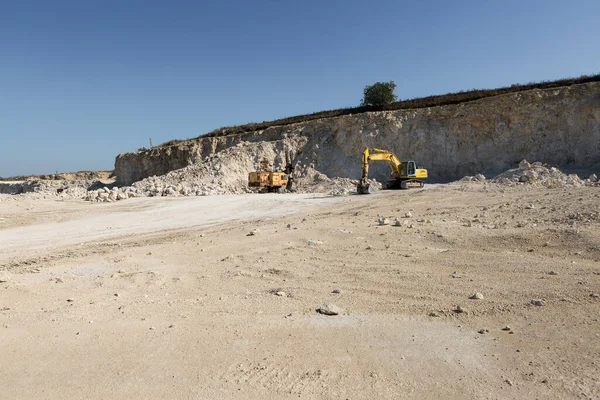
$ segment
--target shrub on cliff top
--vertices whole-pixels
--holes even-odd
[[[361,102],[361,106],[381,106],[393,103],[393,102],[397,101],[397,96],[393,93],[397,85],[392,81],[387,82],[376,82],[375,84],[364,87],[364,96]]]

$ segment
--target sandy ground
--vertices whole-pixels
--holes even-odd
[[[600,191],[596,188],[558,189],[507,188],[473,183],[428,186],[427,190],[388,191],[369,196],[259,195],[134,199],[111,204],[3,198],[0,204],[0,377],[1,399],[95,399],[118,398],[153,399],[334,399],[529,399],[600,398],[600,299],[591,295],[600,292]],[[314,311],[323,303],[333,303],[343,310],[339,316],[325,316]],[[399,218],[404,226],[378,225],[378,217]],[[543,300],[543,307],[530,304],[533,299]],[[478,291],[484,299],[468,299]],[[246,236],[257,227],[259,234]]]
[[[25,203],[15,202],[4,209],[0,209],[0,228],[0,241],[3,250],[0,256],[0,261],[12,256],[17,256],[23,252],[23,247],[27,246],[28,252],[53,249],[70,245],[79,245],[86,242],[102,239],[213,225],[231,221],[266,218],[271,218],[295,212],[309,204],[331,203],[334,198],[321,195],[293,195],[242,196],[209,196],[205,197],[163,198],[159,202],[152,198],[134,198],[122,203],[98,205],[90,202],[72,201],[30,201]],[[38,202],[43,204],[38,211]],[[25,213],[19,212],[24,207]]]

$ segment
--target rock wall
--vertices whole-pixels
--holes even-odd
[[[46,180],[33,179],[24,181],[0,181],[0,194],[5,194],[14,195],[35,193],[42,197],[48,195],[59,195],[63,198],[82,198],[86,195],[88,190],[91,189],[104,186],[103,182],[90,180]]]
[[[413,159],[428,170],[432,181],[445,181],[479,173],[494,175],[515,166],[522,159],[544,162],[561,167],[590,168],[600,166],[600,83],[596,82],[554,89],[538,89],[493,97],[456,105],[419,109],[363,113],[269,128],[264,130],[229,136],[194,139],[169,147],[155,148],[145,152],[123,153],[116,157],[115,170],[118,184],[130,184],[148,176],[159,175],[196,163],[201,163],[209,156],[234,146],[256,149],[251,143],[271,143],[276,154],[279,149],[303,150],[298,162],[303,171],[318,171],[330,177],[360,178],[360,154],[365,146],[388,149],[394,152],[402,159]],[[389,174],[387,165],[374,165],[371,176],[385,181]],[[275,166],[283,165],[283,155],[275,157]],[[261,154],[253,154],[255,160],[260,160]]]
[[[2,181],[0,184],[0,194],[20,194],[25,193],[34,192],[37,186],[34,182],[30,181],[5,181],[7,182]]]

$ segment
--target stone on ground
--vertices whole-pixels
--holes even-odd
[[[334,304],[330,303],[323,303],[316,311],[322,314],[332,316],[340,314],[342,310]]]

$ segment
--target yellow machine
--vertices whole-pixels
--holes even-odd
[[[257,172],[249,172],[249,187],[265,188],[268,192],[276,192],[284,190],[288,182],[288,178],[287,173],[283,172],[255,171]]]
[[[418,187],[422,188],[424,185],[423,179],[428,178],[427,170],[422,168],[417,168],[415,161],[411,161],[401,162],[395,154],[386,150],[366,147],[362,155],[362,176],[356,190],[360,194],[368,194],[372,192],[371,186],[367,183],[369,164],[370,161],[375,161],[379,160],[388,162],[392,171],[392,180],[388,182],[387,187],[390,189],[406,189],[410,187]]]
[[[249,173],[248,183],[249,187],[264,189],[269,192],[284,192],[288,183],[288,174],[285,172],[275,172],[271,170],[271,166],[267,159],[263,159],[260,163],[261,171],[254,171]]]

